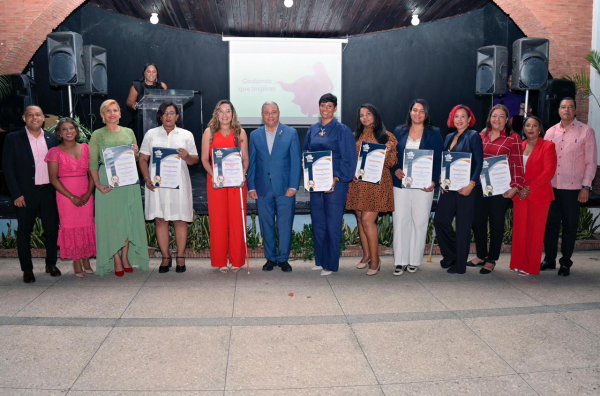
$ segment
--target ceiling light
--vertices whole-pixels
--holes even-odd
[[[418,15],[414,14],[416,15],[412,15],[411,25],[416,26],[420,24],[420,20],[418,16]]]
[[[284,0],[284,4],[287,8],[291,8],[293,5],[293,0]]]
[[[158,15],[157,13],[152,13],[150,18],[150,22],[153,24],[158,24],[159,20]]]

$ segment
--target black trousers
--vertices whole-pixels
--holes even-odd
[[[22,271],[33,271],[33,266],[31,252],[31,234],[35,223],[36,217],[40,217],[44,229],[46,252],[46,266],[51,266],[56,265],[57,259],[57,246],[59,219],[56,200],[56,190],[51,186],[41,189],[36,189],[35,194],[25,199],[26,206],[22,208],[17,208],[18,231],[17,240],[18,255]]]
[[[477,253],[477,257],[481,259],[486,259],[495,261],[499,259],[505,228],[505,216],[509,204],[509,200],[500,195],[488,197],[484,197],[479,185],[472,192],[475,196],[475,215],[472,227],[475,239]],[[488,219],[490,234],[489,252],[488,249]]]
[[[468,197],[463,196],[452,190],[441,195],[437,205],[434,222],[438,241],[441,251],[445,261],[455,261],[458,272],[464,272],[466,269],[466,262],[469,252],[471,236],[471,231],[474,214],[474,204],[477,188],[475,188]],[[456,217],[456,231],[453,227],[452,222]]]
[[[571,267],[573,263],[571,259],[574,250],[580,213],[580,204],[578,200],[579,190],[567,190],[554,188],[555,199],[551,204],[549,211],[545,232],[544,242],[545,256],[544,261],[550,264],[555,264],[558,251],[558,242],[562,221],[562,237],[560,265]]]

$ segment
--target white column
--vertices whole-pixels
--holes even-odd
[[[600,0],[594,0],[593,11],[592,43],[591,49],[600,50]],[[594,99],[590,97],[589,104],[588,124],[593,128],[596,133],[596,140],[600,143],[600,113],[600,108]],[[594,69],[590,67],[591,90],[600,100],[600,76]],[[598,153],[600,157],[600,145],[598,143]]]

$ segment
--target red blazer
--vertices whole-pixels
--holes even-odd
[[[531,192],[525,199],[535,203],[549,202],[554,200],[554,195],[551,183],[557,168],[557,157],[554,143],[544,140],[540,137],[537,141],[526,163],[525,178],[525,185],[528,186]],[[512,200],[516,202],[520,201],[519,194],[516,194]],[[522,141],[524,151],[528,141]]]

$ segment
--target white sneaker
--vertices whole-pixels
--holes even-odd
[[[333,271],[324,270],[321,271],[321,276],[327,276],[333,273],[331,272]]]
[[[311,270],[316,271],[321,271],[322,269],[322,267],[320,266],[315,266],[311,268]]]

